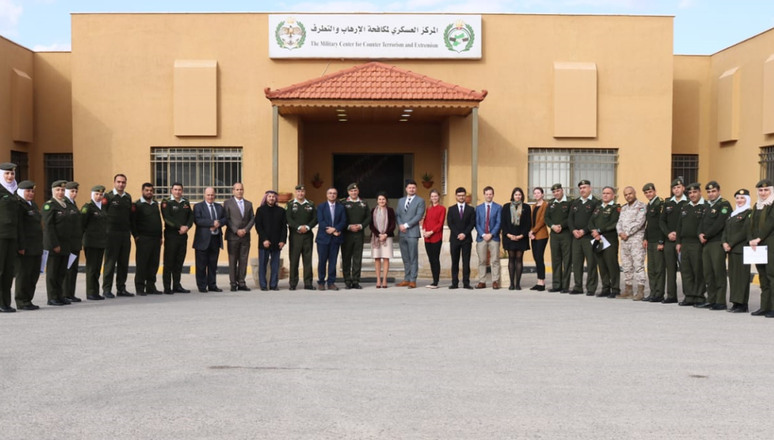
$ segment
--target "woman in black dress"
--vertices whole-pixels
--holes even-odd
[[[510,277],[510,285],[509,290],[521,290],[520,283],[523,267],[523,252],[530,249],[529,242],[529,233],[531,229],[531,209],[529,205],[524,202],[524,193],[521,188],[517,187],[512,192],[510,202],[503,205],[501,227],[503,248],[508,251],[508,266]]]

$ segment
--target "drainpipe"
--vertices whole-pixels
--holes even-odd
[[[471,187],[471,192],[472,198],[471,202],[474,207],[477,203],[478,191],[477,187],[478,179],[478,147],[479,131],[478,108],[474,107],[472,110],[472,128],[471,151],[471,180],[472,178]]]
[[[278,183],[278,166],[279,144],[278,128],[279,118],[278,108],[275,104],[272,108],[272,189],[279,192]]]

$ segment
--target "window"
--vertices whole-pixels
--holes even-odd
[[[72,181],[73,177],[73,157],[72,153],[56,153],[52,154],[44,154],[45,180],[45,196],[48,201],[52,196],[51,187],[53,183],[58,180],[63,180]]]
[[[676,154],[672,156],[672,179],[681,178],[686,186],[691,183],[698,182],[698,164],[699,160],[698,155],[680,155]]]
[[[564,188],[566,194],[574,197],[578,197],[577,184],[580,180],[586,179],[591,181],[595,195],[601,194],[601,188],[605,186],[616,186],[617,149],[568,149],[546,148],[530,148],[528,153],[529,169],[529,188],[526,192],[531,195],[531,188],[542,187],[546,193],[550,193],[550,187],[556,183],[561,183]]]
[[[242,180],[242,147],[212,148],[194,148],[152,147],[151,154],[152,182],[155,188],[155,192],[158,197],[170,197],[170,185],[176,182],[182,183],[184,187],[184,195],[187,199],[195,201],[203,199],[205,187],[214,187],[216,194],[216,199],[223,200],[231,195],[233,184]]]
[[[759,164],[761,165],[760,170],[760,179],[770,179],[774,178],[774,147],[762,147],[759,155],[760,159]]]
[[[17,165],[16,172],[16,181],[19,182],[29,179],[29,165],[28,154],[25,152],[13,151],[12,149],[11,154],[11,162]]]

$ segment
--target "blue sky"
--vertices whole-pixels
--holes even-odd
[[[452,12],[479,13],[533,13],[668,15],[675,16],[674,39],[674,53],[679,54],[711,54],[774,27],[774,1],[770,0],[391,0],[293,1],[281,0],[271,1],[221,0],[217,1],[147,0],[120,1],[72,0],[0,0],[0,35],[34,50],[70,50],[70,12],[346,12],[395,12],[428,13]]]

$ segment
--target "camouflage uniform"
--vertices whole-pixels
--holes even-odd
[[[618,234],[624,234],[628,235],[627,240],[621,240],[621,259],[624,276],[624,280],[627,290],[636,283],[639,289],[643,290],[646,283],[646,277],[644,267],[646,253],[642,243],[644,239],[646,214],[647,208],[646,204],[639,200],[635,200],[631,205],[627,203],[622,206],[619,219],[616,228]]]

